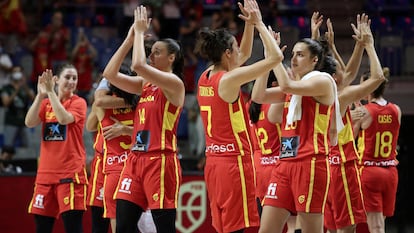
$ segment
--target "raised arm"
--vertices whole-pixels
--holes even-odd
[[[235,101],[238,97],[241,85],[262,76],[267,76],[268,72],[275,66],[283,60],[283,54],[273,37],[271,33],[266,27],[262,21],[254,26],[258,30],[261,39],[263,43],[265,50],[265,54],[267,54],[264,59],[250,65],[236,68],[224,74],[220,82],[218,93],[222,99],[230,103]],[[259,8],[256,1],[245,1],[245,4],[250,6],[245,8],[252,12],[250,14],[259,11]]]
[[[284,102],[285,96],[285,95],[281,90],[279,87],[267,87],[267,82],[268,76],[264,76],[257,79],[256,80],[253,87],[251,96],[252,100],[258,103],[271,103]],[[269,30],[271,34],[275,40],[278,46],[280,46],[281,41],[280,34],[275,32],[269,28]],[[285,69],[276,69],[276,67],[270,72],[274,72],[274,73],[276,77],[276,72],[281,72]],[[286,46],[283,46],[281,50],[282,51],[286,50]],[[283,66],[283,63],[280,63],[276,66]],[[264,55],[267,56],[267,54]],[[278,74],[281,75],[281,73]]]
[[[43,82],[43,78],[42,80],[40,75],[38,78],[37,90],[37,94],[35,97],[33,102],[25,116],[25,124],[27,127],[32,128],[40,124],[41,123],[41,119],[39,116],[39,112],[42,100],[47,96],[46,90],[45,90]]]
[[[342,58],[337,50],[334,40],[334,32],[332,23],[329,17],[326,22],[328,31],[325,34],[325,36],[328,42],[329,47],[338,63],[340,67],[340,69],[345,70],[345,65]]]
[[[245,63],[248,58],[250,58],[252,51],[253,44],[254,30],[254,25],[257,23],[261,22],[261,16],[260,11],[253,11],[252,13],[247,9],[250,5],[251,4],[246,4],[248,0],[245,0],[243,5],[239,2],[238,1],[239,10],[240,8],[242,14],[238,16],[243,19],[244,16],[244,19],[245,23],[244,30],[242,38],[240,45],[240,50],[238,62],[238,66],[240,66]]]
[[[347,86],[351,84],[356,77],[358,73],[361,63],[365,45],[368,42],[364,41],[369,37],[362,36],[361,31],[361,23],[366,23],[370,26],[370,22],[367,15],[363,14],[361,17],[358,13],[357,18],[357,27],[353,24],[351,24],[352,28],[354,32],[353,38],[355,39],[355,44],[353,52],[350,59],[349,60],[344,71],[344,77],[339,87],[339,89],[340,89]]]
[[[136,94],[140,94],[142,91],[143,79],[136,76],[131,76],[123,74],[119,72],[121,66],[125,58],[132,47],[134,42],[134,31],[132,26],[129,31],[127,36],[115,53],[113,55],[107,64],[103,72],[103,76],[108,79],[108,80],[119,88],[130,93]]]
[[[161,88],[167,99],[173,104],[177,106],[183,106],[184,102],[185,90],[184,83],[177,75],[173,73],[173,70],[161,70],[148,64],[146,60],[144,44],[144,33],[149,27],[151,20],[147,18],[146,8],[143,6],[138,6],[134,13],[135,20],[134,23],[134,39],[132,69],[147,81]],[[158,47],[160,42],[156,42],[153,47],[152,56],[157,57],[161,51],[161,47]],[[176,54],[168,54],[168,59],[173,59],[175,61],[181,58],[180,48]],[[179,46],[177,43],[175,46]]]
[[[285,94],[283,93],[279,87],[267,87],[267,84],[268,76],[262,76],[264,77],[257,78],[252,89],[251,97],[252,101],[263,104],[264,103],[268,103],[283,102]],[[274,71],[269,71],[272,72]]]
[[[318,40],[320,36],[320,26],[322,25],[323,21],[323,15],[322,15],[318,12],[313,12],[311,19],[311,38],[315,40]]]
[[[362,23],[360,28],[362,40],[367,42],[365,44],[365,49],[368,55],[370,63],[370,78],[366,80],[359,85],[352,85],[344,88],[339,95],[339,99],[341,107],[341,113],[345,112],[346,106],[368,95],[374,91],[381,83],[385,81],[385,78],[383,74],[381,65],[377,54],[375,49],[373,36],[372,35],[368,21]]]

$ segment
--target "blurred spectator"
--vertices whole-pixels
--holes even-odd
[[[69,48],[70,36],[70,32],[68,28],[63,24],[63,15],[61,11],[57,11],[53,13],[53,15],[50,24],[45,27],[44,30],[49,37],[49,52],[53,70],[56,71],[58,67],[59,67],[63,64],[67,63],[67,49]]]
[[[17,174],[22,173],[22,168],[18,166],[16,166],[11,163],[10,162],[15,154],[15,149],[12,147],[3,147],[1,152],[0,159],[0,174]]]
[[[204,8],[203,4],[203,0],[184,0],[181,4],[181,8],[183,13],[188,17],[189,14],[193,12],[195,12],[197,21],[200,22],[202,21],[203,17]],[[190,13],[187,13],[188,12]]]
[[[271,25],[272,27],[279,26],[276,28],[280,28],[280,26],[285,26],[283,25],[278,25],[277,22],[277,18],[280,17],[279,6],[278,7],[279,1],[270,1],[267,3],[261,3],[261,7],[260,7],[263,11],[262,15],[265,25]]]
[[[123,16],[121,20],[121,22],[118,28],[118,35],[120,38],[124,38],[127,34],[131,25],[132,25],[134,18],[134,10],[140,5],[142,1],[138,0],[122,0],[123,2],[123,7],[122,5],[123,12]],[[151,35],[151,39],[155,40],[155,41],[159,39],[158,35],[160,30],[160,23],[158,19],[153,13],[153,6],[145,3],[145,0],[143,4],[146,8],[148,17],[152,19],[150,27],[146,33],[147,35]]]
[[[134,20],[134,11],[141,3],[141,1],[137,0],[122,0],[122,10],[123,16],[122,16],[120,24],[118,28],[118,37],[123,38],[127,35],[128,31]]]
[[[195,80],[194,73],[198,60],[197,56],[195,55],[193,51],[195,47],[195,42],[197,37],[197,33],[200,27],[200,23],[197,17],[197,13],[194,9],[190,9],[186,17],[182,22],[182,24],[180,27],[180,39],[183,50],[185,60],[184,63],[184,75],[186,88],[186,92],[194,92],[195,84]]]
[[[18,43],[17,36],[22,37],[26,36],[27,32],[27,28],[26,21],[20,6],[19,0],[0,0],[0,37],[4,37],[5,41],[4,45],[7,52],[13,54],[16,47]]]
[[[161,26],[159,34],[160,39],[161,38],[171,38],[177,40],[179,36],[179,27],[176,26],[180,24],[181,14],[178,2],[177,0],[166,0],[162,6],[161,10],[160,21]]]
[[[147,10],[147,14],[149,18],[152,18],[150,27],[149,28],[146,33],[146,35],[150,35],[150,39],[154,41],[154,42],[160,39],[159,35],[161,27],[159,19],[155,16],[153,8],[151,5],[145,5]],[[148,56],[151,53],[147,53]]]
[[[202,119],[201,119],[199,107],[197,101],[193,95],[187,95],[187,99],[191,101],[191,99],[194,99],[193,103],[190,103],[188,114],[188,118],[189,138],[188,136],[189,142],[189,148],[191,152],[193,157],[199,158],[204,157],[205,147],[205,140],[204,129],[202,123]]]
[[[76,44],[72,51],[71,58],[72,56],[72,63],[76,68],[78,72],[78,81],[77,90],[78,90],[77,94],[88,102],[88,97],[91,87],[92,89],[92,84],[94,65],[94,60],[97,56],[97,52],[93,45],[90,43],[88,38],[84,32],[82,27],[80,28],[78,34],[78,39]]]
[[[52,68],[51,59],[49,51],[49,38],[48,34],[44,31],[40,31],[36,38],[32,41],[29,47],[32,53],[33,58],[32,63],[33,61],[32,72],[29,83],[31,88],[35,91],[37,91],[37,85],[38,77],[42,74],[44,70]]]
[[[27,129],[24,122],[26,113],[31,102],[34,98],[34,93],[27,85],[26,79],[20,67],[13,67],[11,74],[11,82],[7,85],[2,88],[1,95],[2,102],[5,109],[4,136],[4,146],[12,147],[16,146],[16,143],[19,139],[21,146],[26,147],[28,142],[28,138]]]
[[[231,31],[234,36],[236,34],[228,28],[233,27],[232,29],[234,29],[235,18],[234,13],[233,7],[230,1],[224,1],[221,7],[220,11],[216,12],[213,13],[212,18],[212,22],[211,29],[226,28],[227,28]]]
[[[87,36],[89,38],[93,37],[92,36],[92,21],[90,16],[81,14],[82,13],[76,13],[75,15],[74,24],[70,29],[71,38],[71,42],[70,44],[73,48],[78,41],[79,36],[79,32],[81,32]]]
[[[3,47],[3,40],[0,39],[0,88],[9,83],[10,82],[9,77],[9,73],[13,65],[12,62],[11,58],[8,53],[6,53]]]

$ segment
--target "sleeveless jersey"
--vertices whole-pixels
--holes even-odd
[[[124,162],[127,158],[128,153],[131,146],[131,135],[122,135],[117,137],[110,140],[103,139],[103,143],[104,153],[103,173],[120,172],[124,166]],[[102,128],[113,125],[115,122],[110,118],[114,118],[124,125],[131,126],[133,125],[134,111],[132,108],[121,108],[119,109],[105,109],[105,113],[103,118],[100,123],[101,134],[103,135]]]
[[[392,103],[388,103],[384,106],[379,105],[376,103],[370,103],[364,106],[371,115],[373,120],[370,126],[366,130],[360,130],[358,142],[358,152],[362,159],[363,166],[395,166],[399,163],[396,159],[397,151],[396,152],[398,138],[399,134],[400,124],[398,120],[398,111],[396,106]]]
[[[286,125],[286,118],[290,101],[292,95],[288,94],[286,98],[283,114],[281,145],[280,159],[285,159],[294,160],[316,155],[328,155],[329,151],[329,141],[328,136],[331,114],[332,116],[333,105],[323,105],[314,100],[314,98],[309,96],[302,96],[302,102],[301,106],[302,110],[302,116],[300,120],[295,121],[290,125]]]
[[[136,153],[151,152],[177,152],[177,129],[179,118],[182,108],[175,106],[168,101],[160,88],[147,82],[142,91],[138,106],[135,111],[134,123],[133,144],[131,151]]]
[[[37,172],[36,183],[49,184],[66,182],[87,183],[85,166],[86,156],[85,147],[83,141],[83,132],[86,116],[86,103],[84,99],[74,95],[62,103],[64,108],[73,115],[75,121],[67,125],[63,125],[59,124],[49,99],[42,100],[39,115],[42,122],[42,136],[40,150],[39,166]]]
[[[252,144],[249,131],[248,115],[246,111],[245,104],[242,98],[238,98],[234,103],[226,103],[218,94],[218,85],[222,77],[225,72],[219,72],[209,77],[209,71],[205,71],[201,76],[199,80],[197,97],[204,128],[206,141],[206,156],[246,156],[252,156]]]
[[[358,154],[357,149],[355,145],[353,128],[352,123],[349,106],[345,113],[345,115],[341,118],[344,124],[344,128],[338,133],[338,144],[331,147],[331,151],[329,155],[329,161],[331,165],[339,165],[348,161],[357,160],[358,158]]]
[[[260,152],[260,161],[259,161],[261,165],[275,165],[276,161],[279,156],[280,148],[280,139],[279,135],[281,135],[281,128],[279,123],[271,123],[266,116],[267,116],[270,106],[270,104],[262,104],[261,110],[258,122],[254,124],[254,129],[257,139]]]

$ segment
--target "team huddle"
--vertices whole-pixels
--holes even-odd
[[[287,232],[323,232],[355,232],[356,224],[366,222],[371,233],[385,233],[385,218],[393,215],[398,181],[396,150],[401,118],[400,107],[384,99],[383,95],[389,75],[387,68],[383,69],[376,53],[368,16],[364,14],[356,16],[356,24],[351,24],[355,46],[350,60],[346,64],[335,47],[332,21],[326,20],[327,31],[321,37],[320,28],[324,21],[323,16],[316,12],[311,17],[311,38],[300,39],[291,50],[290,68],[284,64],[283,36],[264,24],[257,0],[246,0],[238,4],[245,26],[240,44],[227,29],[204,29],[199,32],[195,51],[210,62],[198,81],[197,99],[205,133],[206,157],[204,173],[214,229],[219,233],[244,232],[246,228],[259,227],[259,233],[284,232],[287,224]],[[89,205],[92,213],[92,232],[108,232],[109,227],[116,233],[143,232],[176,232],[175,224],[179,190],[182,178],[177,145],[177,125],[184,105],[185,87],[183,80],[184,60],[180,44],[169,38],[156,41],[147,55],[145,46],[146,32],[152,23],[144,6],[138,6],[134,13],[134,21],[126,37],[108,62],[103,72],[103,78],[94,94],[94,103],[87,117],[87,102],[75,94],[78,80],[76,67],[66,64],[54,75],[51,70],[45,70],[38,80],[36,97],[26,116],[25,122],[28,127],[42,126],[40,156],[34,191],[28,212],[35,216],[36,232],[52,232],[55,219],[61,215],[66,232],[81,233],[83,213]],[[87,130],[95,133],[95,155],[91,164],[91,174],[88,179],[85,166],[86,153],[82,138],[85,125]],[[243,65],[251,55],[255,30],[259,33],[264,49],[263,58],[249,65]],[[362,76],[359,83],[351,85],[357,78],[364,52],[368,55],[370,70]],[[153,224],[151,229],[142,228],[139,223],[141,216],[152,218]],[[249,98],[242,97],[241,86],[254,81]],[[123,67],[123,61],[132,52],[131,68]],[[368,100],[364,106],[361,100]]]

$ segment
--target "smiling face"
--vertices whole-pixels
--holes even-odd
[[[302,77],[309,72],[314,70],[318,60],[317,56],[313,56],[308,48],[308,44],[301,42],[297,43],[296,43],[292,51],[291,64],[291,68],[294,75]]]
[[[153,44],[151,51],[151,53],[149,56],[149,64],[154,67],[160,70],[164,71],[168,71],[172,69],[173,68],[171,68],[175,58],[175,54],[169,54],[168,51],[166,42],[158,41]]]
[[[58,78],[57,83],[59,90],[59,94],[63,95],[67,95],[72,94],[75,92],[77,85],[78,81],[78,77],[77,70],[74,68],[66,68],[64,69],[63,69]]]

